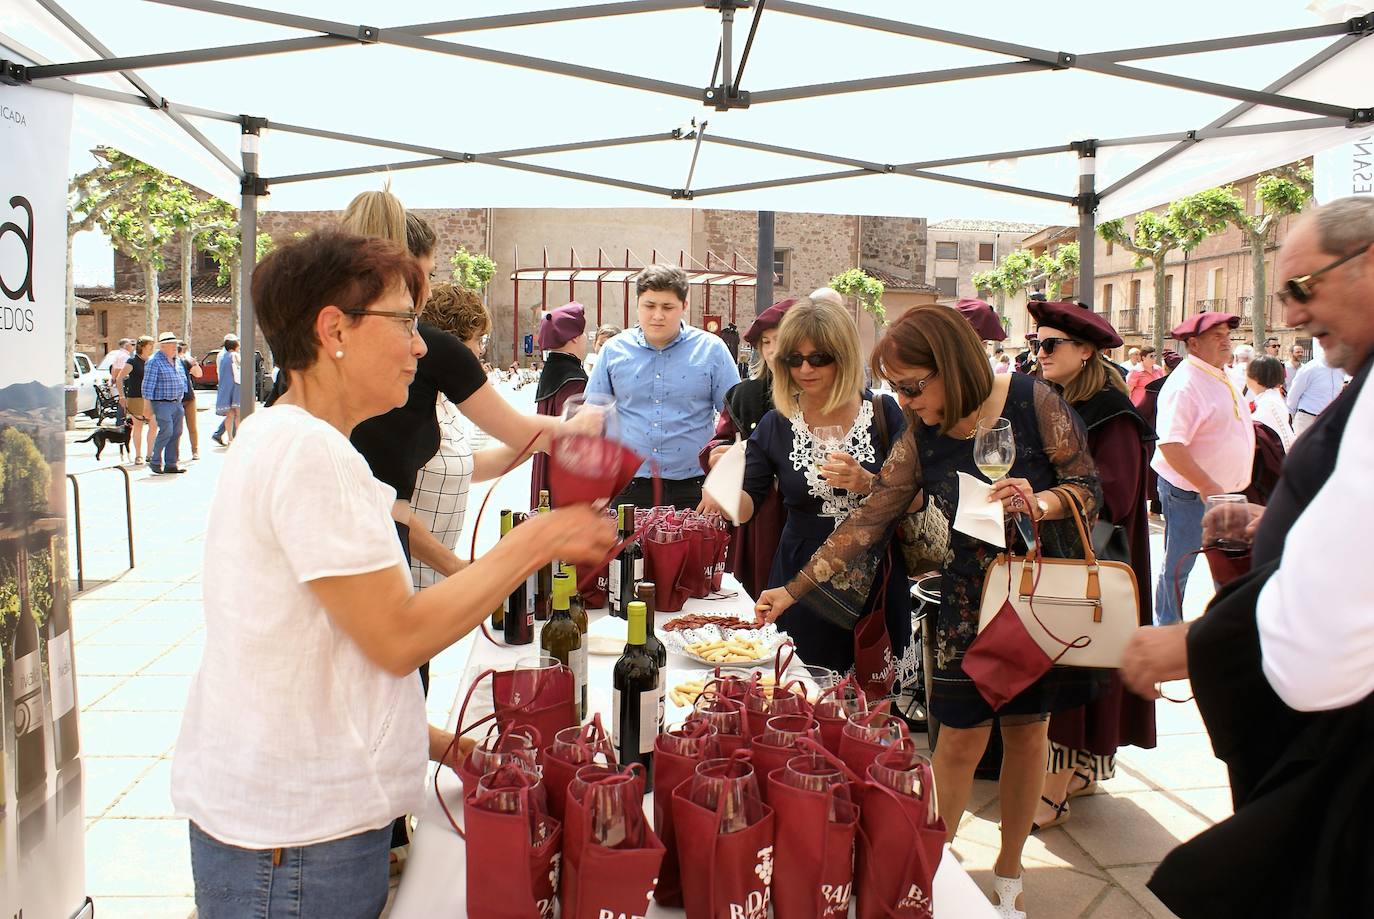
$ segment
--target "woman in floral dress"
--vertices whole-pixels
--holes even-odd
[[[804,595],[811,604],[855,605],[877,570],[880,544],[896,523],[900,525],[903,546],[916,555],[942,559],[942,596],[936,629],[931,714],[942,724],[934,759],[939,809],[953,840],[971,792],[974,770],[986,747],[994,715],[998,716],[1004,750],[1000,787],[1001,847],[994,874],[1001,916],[1024,917],[1021,904],[1021,856],[1043,783],[1049,713],[1091,700],[1101,680],[1101,671],[1057,667],[994,712],[962,668],[962,659],[977,633],[984,575],[999,549],[952,529],[959,502],[958,472],[979,476],[973,457],[973,437],[980,419],[1008,418],[1016,439],[1016,460],[1008,476],[993,488],[992,498],[1001,501],[1008,516],[1008,545],[1014,545],[1013,515],[1032,515],[1040,524],[1041,539],[1047,556],[1082,557],[1082,548],[1062,496],[1050,489],[1066,488],[1093,518],[1100,501],[1100,487],[1081,422],[1061,397],[1043,383],[1023,374],[993,375],[973,328],[955,312],[940,305],[913,308],[892,326],[874,351],[874,372],[892,383],[911,422],[894,444],[868,499],[848,516],[794,579],[760,597],[759,612],[771,622]],[[908,514],[914,499],[925,495],[921,514]]]

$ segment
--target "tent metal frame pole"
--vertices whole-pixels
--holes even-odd
[[[1053,66],[1030,61],[1015,61],[1003,63],[987,64],[832,82],[753,91],[750,96],[751,104],[757,104],[815,98],[820,96],[975,79],[1031,72],[1041,72]]]
[[[1348,20],[1342,22],[1306,27],[1159,45],[1091,53],[1079,55],[1079,61],[1106,61],[1113,62],[1170,57],[1299,41],[1347,34],[1352,30]]]
[[[243,176],[241,180],[240,233],[240,301],[239,330],[241,357],[241,396],[240,419],[250,416],[256,407],[259,373],[256,362],[256,334],[255,311],[252,293],[252,278],[256,264],[257,214],[258,197],[267,194],[267,183],[258,176],[260,133],[265,120],[244,115],[241,122],[241,152],[243,164]]]
[[[1077,200],[1074,196],[968,178],[959,176],[954,176],[903,167],[897,167],[894,171],[898,174],[924,179],[960,185],[1019,196],[1036,198],[1066,204],[1073,204]]]
[[[150,107],[163,110],[171,120],[236,176],[241,177],[243,172],[239,165],[181,114],[168,107],[166,99],[137,74],[120,67],[118,72],[145,97]],[[76,19],[54,0],[36,0],[40,5],[77,37],[106,61],[115,58],[114,53]]]

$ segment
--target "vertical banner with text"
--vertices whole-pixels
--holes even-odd
[[[1,708],[0,745],[0,863],[0,917],[78,915],[84,903],[84,820],[66,540],[64,363],[65,359],[67,176],[73,100],[69,95],[30,87],[0,86],[0,599]]]

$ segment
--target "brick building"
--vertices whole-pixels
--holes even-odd
[[[590,321],[633,325],[633,293],[620,283],[602,284],[599,301],[594,283],[520,282],[518,325],[512,271],[523,268],[611,265],[642,265],[654,260],[697,268],[731,266],[752,274],[757,251],[757,215],[753,211],[653,208],[577,209],[529,208],[487,209],[415,209],[437,231],[436,278],[447,279],[452,255],[459,246],[493,257],[499,267],[486,295],[494,324],[490,357],[504,363],[534,330],[542,310],[576,298],[587,306]],[[776,215],[773,261],[775,298],[806,295],[841,271],[862,266],[887,284],[885,304],[890,320],[915,303],[935,301],[935,292],[926,282],[926,223],[925,219],[781,212]],[[115,288],[79,288],[77,349],[99,357],[122,337],[135,337],[145,331],[143,277],[136,263],[115,252]],[[193,270],[193,346],[198,354],[218,346],[225,332],[234,329],[229,287],[215,287],[216,267],[208,256],[199,256]],[[708,313],[745,330],[756,314],[753,287],[692,287],[689,315],[697,326]],[[259,213],[259,229],[280,243],[336,221],[339,211],[263,212]],[[169,247],[166,267],[160,274],[160,326],[181,330],[180,256]],[[877,336],[870,317],[856,314],[866,348]]]

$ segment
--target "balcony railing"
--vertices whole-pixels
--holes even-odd
[[[1265,318],[1266,329],[1272,330],[1286,327],[1282,316],[1283,311],[1282,306],[1273,295],[1269,294],[1265,298]],[[1253,316],[1253,296],[1246,295],[1238,298],[1237,310],[1241,317],[1241,326],[1245,328],[1251,328]]]
[[[1118,325],[1120,330],[1125,331],[1137,331],[1139,328],[1139,319],[1141,311],[1137,308],[1123,309],[1118,312]]]
[[[1226,311],[1226,302],[1225,298],[1216,298],[1214,299],[1204,299],[1196,301],[1199,312],[1222,312]]]

